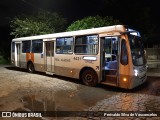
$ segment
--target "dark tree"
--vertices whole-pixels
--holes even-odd
[[[16,37],[20,37],[36,35],[47,34],[63,31],[64,31],[65,26],[66,24],[66,20],[56,13],[52,13],[47,11],[40,11],[40,12],[33,15],[32,16],[22,15],[19,16],[14,18],[11,22],[10,26],[12,29],[11,35],[14,35]]]
[[[107,26],[113,25],[120,24],[120,21],[115,19],[112,19],[114,18],[110,16],[102,17],[101,17],[97,15],[98,16],[92,16],[86,17],[80,20],[78,20],[72,23],[67,29],[67,31],[70,31],[79,30],[93,28]]]

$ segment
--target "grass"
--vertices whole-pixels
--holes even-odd
[[[10,61],[3,58],[5,57],[1,56],[0,56],[0,64],[8,64],[9,62]]]

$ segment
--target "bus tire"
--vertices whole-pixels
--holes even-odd
[[[27,69],[29,73],[34,73],[35,71],[35,70],[34,66],[32,62],[29,62],[27,66]]]
[[[97,73],[92,69],[88,68],[84,70],[81,75],[81,79],[83,83],[84,84],[88,86],[92,86],[92,87],[97,85],[98,81],[98,78]]]

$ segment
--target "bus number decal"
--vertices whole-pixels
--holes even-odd
[[[81,59],[81,57],[74,57],[74,60],[76,60],[80,61]]]

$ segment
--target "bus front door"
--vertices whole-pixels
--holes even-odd
[[[104,37],[100,39],[102,40],[100,41],[103,41],[102,46],[103,46],[102,51],[103,49],[102,53],[104,54],[101,55],[102,61],[101,60],[102,64],[102,72],[103,70],[102,75],[103,73],[102,77],[102,81],[103,79],[102,83],[107,84],[113,86],[118,86],[118,79],[119,69],[118,71],[119,67],[118,68],[119,64],[119,59],[118,54],[119,50],[118,43],[119,45],[118,37]]]
[[[46,60],[45,58],[46,69],[46,72],[54,72],[54,42],[50,41],[46,41],[48,42],[45,42],[45,54],[46,58],[45,56]]]

